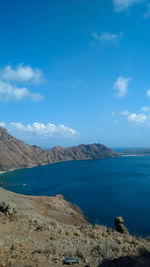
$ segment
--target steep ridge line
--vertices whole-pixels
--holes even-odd
[[[112,150],[101,144],[96,144],[84,145],[84,144],[67,148],[63,148],[59,146],[57,146],[47,151],[43,149],[38,146],[30,146],[22,141],[15,138],[9,134],[5,128],[0,127],[0,171],[7,171],[13,169],[18,169],[48,164],[61,161],[79,160],[96,159],[102,159],[120,156],[120,154]]]

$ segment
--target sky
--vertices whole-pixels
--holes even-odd
[[[0,0],[0,125],[6,128],[9,133],[31,145],[35,144],[47,148],[58,145],[66,147],[83,143],[102,143],[110,147],[150,147],[150,0],[32,0],[28,1],[22,0]]]

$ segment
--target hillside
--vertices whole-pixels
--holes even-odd
[[[1,256],[0,267],[43,267],[54,266],[59,267],[63,266],[63,260],[67,257],[73,257],[79,261],[75,266],[83,267],[87,266],[94,267],[146,267],[150,266],[150,243],[149,239],[138,238],[127,233],[120,233],[113,229],[108,228],[105,226],[97,225],[93,226],[87,222],[80,208],[64,199],[60,194],[53,197],[31,196],[26,196],[13,193],[0,188],[0,246]]]
[[[59,147],[55,147],[51,150],[47,151],[37,146],[30,146],[19,140],[10,135],[4,128],[0,127],[0,171],[6,171],[11,169],[15,169],[31,167],[41,165],[53,163],[59,161],[77,160],[90,159],[101,159],[118,156],[119,154],[103,145],[100,144],[82,145],[66,148]]]

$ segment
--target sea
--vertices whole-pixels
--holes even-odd
[[[122,216],[130,233],[140,236],[150,236],[150,155],[132,155],[100,160],[89,160],[62,162],[31,168],[12,171],[0,174],[0,179],[3,183],[4,188],[20,194],[52,196],[56,194],[61,194],[68,200],[80,206],[85,215],[93,225],[98,224],[104,225],[110,227],[114,227],[114,220],[116,216]]]

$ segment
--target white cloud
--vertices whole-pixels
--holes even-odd
[[[34,101],[38,101],[42,99],[43,97],[43,96],[37,93],[32,93],[25,87],[18,87],[9,83],[3,82],[5,81],[0,80],[0,101],[2,101],[6,102],[11,100],[15,100],[19,101],[27,97]]]
[[[3,127],[5,127],[5,122],[0,122],[0,126]]]
[[[146,106],[143,106],[141,109],[142,112],[148,112],[150,109],[150,107]]]
[[[29,135],[32,137],[37,136],[45,138],[47,137],[60,136],[70,136],[79,135],[79,133],[75,130],[69,127],[62,124],[58,125],[56,125],[51,123],[43,124],[45,123],[34,122],[33,124],[23,125],[22,123],[18,122],[12,122],[8,124],[3,122],[1,122],[0,125],[8,129],[11,133],[15,135],[18,134],[25,137],[28,135]]]
[[[113,41],[117,40],[117,39],[122,37],[124,35],[122,33],[116,34],[114,34],[106,32],[104,33],[100,36],[100,40],[105,41]]]
[[[116,115],[116,112],[112,112],[111,115],[114,116]]]
[[[1,71],[0,76],[1,79],[6,81],[17,82],[25,82],[39,83],[43,81],[43,73],[40,69],[34,68],[28,65],[26,66],[22,64],[20,64],[15,68],[11,68],[13,67],[9,65],[7,66]]]
[[[127,110],[125,110],[119,113],[124,116],[127,116],[131,113]]]
[[[91,33],[92,37],[96,39],[99,39],[99,35],[96,33]]]
[[[10,65],[6,66],[3,70],[0,71],[0,101],[4,101],[5,102],[13,100],[15,100],[19,101],[25,98],[28,98],[34,101],[39,101],[43,99],[42,95],[38,93],[33,93],[29,90],[28,90],[24,84],[29,83],[27,82],[36,83],[40,83],[43,79],[43,74],[41,70],[35,68],[31,68],[29,65],[25,66],[23,64],[19,64],[16,68],[13,69]],[[20,83],[19,84],[19,85],[16,84]]]
[[[150,99],[150,89],[148,90],[147,91],[147,95]]]
[[[116,12],[121,12],[127,9],[134,4],[138,3],[144,0],[114,0],[114,7]]]
[[[114,87],[113,87],[116,91],[116,96],[119,97],[123,97],[127,94],[128,90],[128,85],[131,79],[132,78],[127,78],[119,77],[114,85]]]
[[[150,4],[148,4],[148,6],[147,10],[144,14],[144,16],[143,14],[144,18],[149,18],[150,16]]]
[[[149,119],[147,115],[146,114],[138,113],[140,114],[133,113],[131,114],[127,117],[128,121],[138,123],[142,123],[143,124]]]
[[[137,125],[141,125],[150,127],[150,115],[149,110],[150,112],[150,107],[146,106],[143,106],[141,109],[141,114],[140,112],[138,113],[131,113],[131,112],[127,110],[123,110],[123,111],[119,113],[120,115],[124,116],[127,121]]]
[[[107,32],[102,33],[104,34],[99,35],[96,33],[91,33],[92,37],[98,40],[106,42],[113,41],[113,42],[118,40],[119,39],[123,36],[123,33],[115,34]]]

